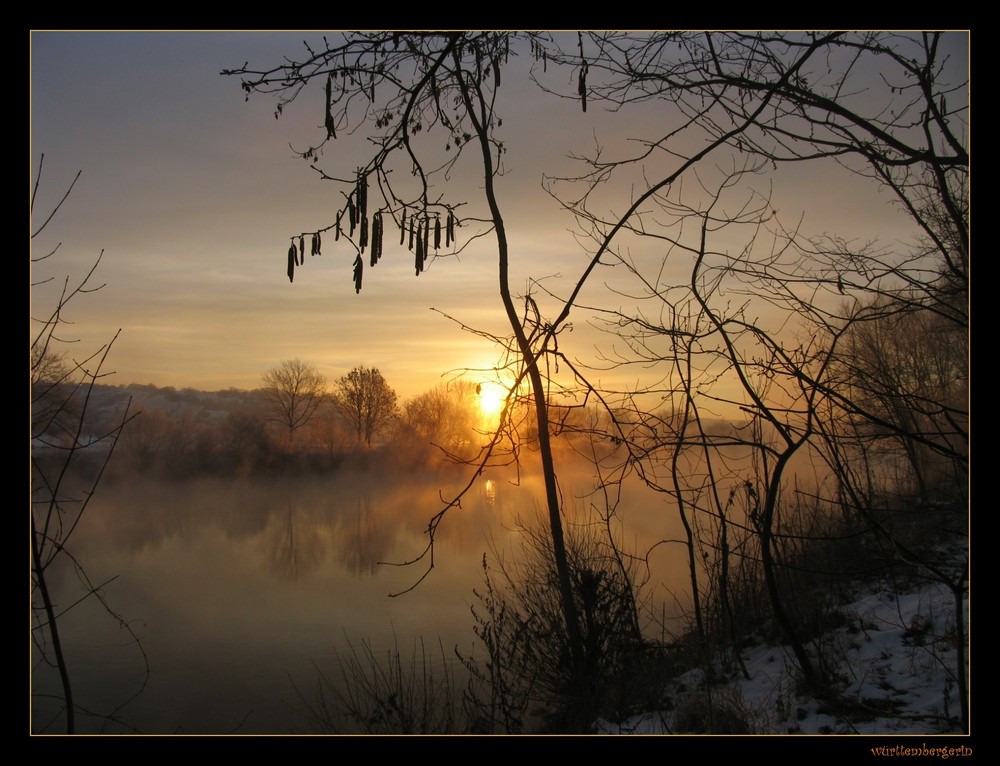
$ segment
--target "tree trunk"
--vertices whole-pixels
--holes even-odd
[[[576,606],[562,524],[558,490],[550,434],[548,409],[543,378],[539,368],[537,355],[531,347],[512,299],[509,283],[509,252],[504,223],[495,194],[493,162],[486,127],[489,123],[486,104],[481,92],[476,90],[476,105],[472,100],[468,83],[463,78],[459,78],[465,105],[478,135],[483,164],[485,191],[494,227],[498,251],[499,275],[499,290],[506,314],[523,360],[532,390],[548,512],[549,526],[563,612],[570,652],[573,695],[578,702],[578,711],[574,711],[577,725],[585,726],[590,712],[585,653],[578,613]],[[477,117],[477,105],[480,113]]]

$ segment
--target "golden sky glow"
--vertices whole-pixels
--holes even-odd
[[[34,247],[37,253],[63,243],[58,257],[32,267],[32,281],[53,277],[53,283],[32,293],[32,314],[43,314],[63,276],[81,274],[103,250],[99,279],[106,287],[72,305],[73,330],[84,343],[100,345],[122,329],[110,358],[111,383],[150,383],[209,390],[258,387],[262,372],[285,358],[312,360],[330,380],[361,364],[378,367],[404,399],[433,387],[452,371],[494,365],[501,351],[442,315],[487,333],[505,334],[505,320],[498,298],[496,256],[487,240],[478,241],[459,257],[441,257],[416,279],[406,250],[388,248],[378,267],[366,270],[364,290],[356,295],[351,278],[352,256],[325,243],[322,257],[308,258],[291,285],[284,274],[289,233],[327,226],[341,192],[290,151],[316,139],[320,101],[303,94],[275,121],[273,101],[262,95],[245,100],[238,79],[219,76],[223,68],[272,65],[302,48],[303,33],[119,33],[31,32],[31,181],[46,155],[37,209],[48,210],[61,196],[78,169],[84,171],[64,209]],[[507,152],[497,190],[511,244],[513,292],[534,291],[544,315],[553,315],[561,304],[544,293],[566,294],[588,258],[570,231],[574,223],[541,187],[542,173],[565,174],[578,166],[566,155],[594,150],[595,140],[612,146],[640,124],[667,125],[671,117],[653,109],[628,120],[596,108],[581,116],[578,104],[549,97],[528,81],[527,58],[512,60],[498,104]],[[768,176],[777,210],[809,231],[842,230],[848,220],[851,237],[890,240],[910,234],[905,215],[891,210],[870,184],[835,166],[818,185],[802,166],[785,168]],[[600,366],[616,340],[592,327],[590,306],[619,307],[629,289],[618,273],[604,268],[589,281],[559,350],[592,369],[593,379],[625,389],[637,385],[637,370]],[[449,183],[464,183],[472,195],[481,190],[474,164],[457,167]],[[350,166],[353,152],[366,150],[360,135],[336,145]],[[663,253],[635,251],[630,256],[658,260]],[[496,407],[495,394],[480,405]],[[343,158],[330,154],[321,166]]]

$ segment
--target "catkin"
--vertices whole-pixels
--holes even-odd
[[[356,293],[360,293],[362,284],[363,270],[363,263],[360,254],[356,258],[354,264],[353,278],[355,283]]]
[[[325,119],[325,125],[327,132],[329,138],[336,138],[336,134],[335,125],[332,113],[332,74],[328,74],[325,91],[326,98]]]
[[[363,221],[367,219],[368,215],[367,202],[367,175],[359,171],[358,176],[357,188],[358,210],[358,218]]]
[[[381,239],[382,217],[381,212],[377,212],[372,219],[371,236],[370,266],[374,267],[381,256]]]

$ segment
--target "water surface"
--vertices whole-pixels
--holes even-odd
[[[93,584],[109,583],[101,589],[108,603],[141,640],[141,651],[124,628],[92,599],[70,610],[60,621],[77,704],[104,717],[78,716],[78,730],[156,733],[312,733],[308,710],[315,704],[319,672],[339,678],[339,657],[368,641],[377,655],[397,649],[407,659],[421,640],[431,656],[445,656],[460,677],[455,648],[466,654],[477,651],[470,608],[481,585],[483,555],[492,551],[516,557],[521,538],[517,525],[536,522],[542,490],[537,477],[496,470],[477,478],[459,507],[450,510],[438,529],[432,571],[415,589],[431,558],[408,566],[386,565],[413,560],[427,545],[427,522],[469,479],[468,471],[401,473],[376,469],[341,471],[327,477],[291,477],[280,479],[119,480],[102,484],[71,544]],[[658,497],[633,493],[627,543],[643,548],[673,526]],[[34,729],[58,732],[65,724],[57,704],[43,695],[57,692],[55,673],[35,667]],[[581,523],[593,519],[586,496],[594,482],[583,473],[561,481],[568,515]],[[84,593],[75,572],[65,567],[52,573],[52,585],[63,607]],[[682,572],[679,552],[661,559],[666,569]]]

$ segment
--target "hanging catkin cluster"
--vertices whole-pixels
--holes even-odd
[[[414,253],[414,262],[415,272],[417,276],[422,272],[431,249],[438,250],[442,244],[442,231],[444,232],[445,246],[449,248],[454,240],[455,220],[452,210],[448,208],[445,226],[443,228],[439,212],[434,214],[433,227],[431,221],[431,215],[425,212],[422,216],[409,213],[405,208],[400,218],[400,245],[407,241],[408,232],[408,249]]]
[[[287,253],[287,275],[291,283],[294,277],[295,267],[303,265],[305,260],[304,256],[305,252],[304,235],[299,235],[297,246],[294,237]],[[311,235],[311,239],[310,252],[311,256],[321,255],[321,232],[316,232]]]
[[[346,209],[337,210],[334,226],[334,241],[339,241],[342,234],[352,238],[357,234],[357,253],[353,265],[353,281],[357,294],[361,291],[364,266],[362,254],[369,247],[369,266],[374,267],[381,259],[383,251],[385,212],[379,209],[368,219],[368,188],[367,173],[359,168],[355,187],[348,197]],[[414,255],[415,272],[418,276],[424,269],[431,250],[438,251],[442,246],[450,248],[456,240],[456,228],[458,221],[451,208],[446,208],[443,221],[441,212],[412,211],[404,207],[399,218],[400,246],[406,245]],[[293,237],[288,250],[287,273],[290,282],[294,280],[295,269],[303,265],[305,252],[305,236]],[[310,255],[321,255],[322,231],[311,234]],[[346,212],[346,232],[343,218]]]
[[[536,39],[532,38],[530,42],[532,55],[535,61],[541,60],[543,64],[543,72],[547,72],[547,54],[545,48]]]

